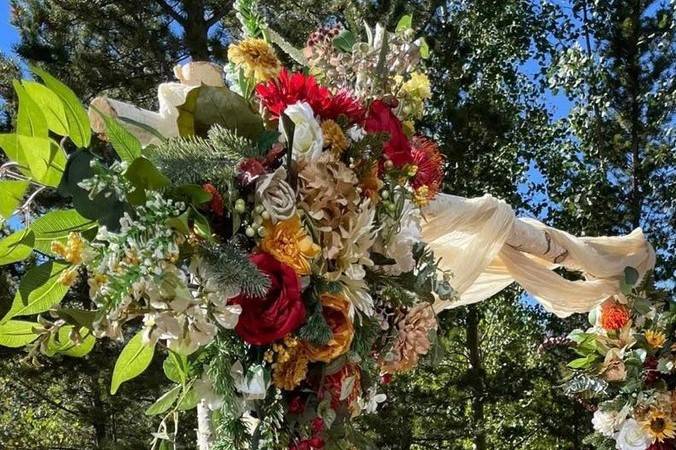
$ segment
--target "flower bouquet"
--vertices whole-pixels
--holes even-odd
[[[431,88],[419,62],[428,54],[425,41],[414,38],[409,15],[401,19],[395,31],[366,28],[367,42],[337,25],[316,30],[302,52],[291,47],[250,10],[239,8],[244,30],[242,39],[229,47],[226,71],[209,63],[192,62],[176,69],[178,82],[159,86],[160,111],[139,121],[137,108],[121,115],[124,105],[104,97],[94,100],[88,114],[70,89],[37,67],[30,68],[42,80],[16,82],[19,105],[16,133],[1,135],[0,144],[11,162],[3,166],[3,189],[13,194],[2,198],[2,214],[6,218],[23,213],[26,225],[0,242],[0,264],[30,261],[9,312],[0,320],[0,345],[26,347],[37,361],[40,354],[84,357],[100,338],[127,341],[114,367],[110,390],[114,395],[123,383],[144,372],[153,358],[163,358],[164,374],[174,385],[145,412],[162,417],[152,447],[167,448],[176,439],[178,412],[198,407],[200,444],[204,449],[216,442],[236,448],[364,448],[350,420],[361,413],[372,413],[385,398],[378,386],[391,374],[412,369],[434,344],[438,325],[432,302],[453,299],[448,273],[439,270],[434,255],[420,237],[421,209],[440,191],[445,163],[435,143],[414,131]],[[37,218],[28,217],[31,202],[44,190],[55,192],[69,208],[49,210]],[[309,74],[284,69],[272,43],[309,68]],[[70,289],[89,293],[86,305],[66,300]],[[103,140],[93,140],[90,125]],[[38,315],[36,323],[20,318]]]
[[[640,287],[633,287],[638,277],[633,269],[627,268],[623,289],[627,295],[610,298],[590,313],[591,328],[587,330],[574,330],[568,337],[578,357],[567,365],[573,371],[564,385],[565,393],[581,400],[594,410],[593,423],[594,433],[587,438],[588,443],[599,449],[642,450],[676,449],[676,346],[675,342],[676,304],[654,292],[648,293],[643,282]]]

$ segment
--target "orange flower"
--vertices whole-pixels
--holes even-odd
[[[284,390],[293,390],[304,380],[307,374],[309,361],[306,349],[293,337],[287,337],[284,341],[284,345],[278,344],[273,344],[273,348],[276,353],[276,360],[272,366],[273,370],[272,382],[277,387]]]
[[[299,275],[307,275],[311,273],[309,261],[320,253],[320,249],[307,234],[306,231],[302,225],[299,217],[295,214],[292,218],[275,223],[267,222],[265,225],[265,235],[260,244],[261,249],[271,255],[279,261],[291,267]]]
[[[349,303],[344,297],[328,294],[321,295],[322,313],[332,331],[332,337],[326,345],[318,346],[307,344],[307,348],[309,359],[314,362],[320,361],[328,363],[349,350],[354,334],[354,328],[351,320],[349,317]]]
[[[601,311],[601,326],[607,330],[618,330],[624,327],[628,322],[630,318],[630,312],[628,307],[619,303],[612,299],[608,299],[602,304]]]

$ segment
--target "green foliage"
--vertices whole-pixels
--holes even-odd
[[[215,126],[209,131],[207,139],[196,136],[168,140],[157,147],[151,147],[147,149],[147,156],[176,184],[199,184],[208,181],[221,188],[225,188],[235,176],[234,167],[239,160],[244,157],[257,155],[257,151],[249,140],[237,135],[232,131],[219,126]]]
[[[183,387],[179,385],[172,388],[156,400],[151,406],[146,409],[145,414],[150,416],[155,415],[161,414],[165,412],[170,409],[179,397]]]
[[[155,345],[143,344],[143,332],[138,332],[135,336],[128,341],[116,361],[111,380],[110,392],[114,395],[118,390],[122,383],[136,377],[145,371],[150,364],[154,355]]]
[[[17,320],[11,320],[0,323],[0,345],[7,347],[21,347],[35,340],[39,336],[33,331],[40,328],[39,323]]]
[[[35,241],[35,236],[33,232],[27,228],[23,230],[17,231],[6,237],[0,240],[0,266],[6,265],[22,261],[26,259],[32,254]]]
[[[26,192],[29,186],[29,182],[21,180],[0,180],[0,217],[6,219],[10,218],[21,203]]]
[[[28,270],[22,278],[9,311],[0,321],[0,323],[4,323],[14,317],[32,315],[46,311],[62,301],[69,289],[69,286],[65,285],[59,281],[59,277],[69,268],[68,264],[61,263],[57,261],[49,261],[33,267]]]
[[[205,278],[211,281],[224,292],[231,292],[234,287],[249,295],[256,296],[263,296],[270,287],[270,282],[248,258],[246,254],[231,244],[227,243],[219,245],[205,243],[198,248],[198,253],[201,258]]]
[[[111,144],[122,161],[125,161],[131,163],[141,156],[141,151],[142,149],[140,141],[114,118],[106,116],[99,112],[99,114],[103,117],[106,127],[106,134],[109,139]]]
[[[70,233],[75,232],[85,233],[98,227],[95,221],[82,217],[75,209],[69,209],[67,210],[53,210],[38,218],[31,224],[30,229],[34,236],[34,249],[42,253],[54,256],[51,247],[52,242],[56,242],[65,243]]]

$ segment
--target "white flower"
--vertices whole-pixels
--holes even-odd
[[[223,405],[223,397],[216,393],[210,380],[204,375],[201,378],[196,380],[194,384],[194,388],[197,395],[200,399],[205,401],[210,410],[214,411],[220,409]]]
[[[236,361],[231,368],[231,375],[235,384],[235,388],[241,393],[246,400],[261,400],[265,398],[267,390],[270,384],[269,376],[266,377],[265,370],[262,365],[256,365],[249,367],[245,375],[241,361]]]
[[[652,441],[651,439],[636,420],[632,419],[629,419],[625,421],[620,430],[615,436],[616,444],[618,450],[645,450],[650,445]]]
[[[364,399],[360,398],[360,405],[364,411],[368,414],[372,414],[376,412],[379,404],[384,402],[388,398],[384,393],[376,394],[376,387],[372,386],[367,393],[367,398]]]
[[[593,429],[607,437],[612,437],[616,431],[621,428],[629,413],[630,409],[629,405],[625,405],[620,411],[605,411],[600,409],[595,412],[592,419]]]
[[[419,211],[411,202],[407,200],[404,205],[401,216],[399,230],[384,247],[384,255],[395,260],[395,264],[382,266],[383,271],[392,276],[411,271],[415,268],[415,261],[413,257],[413,246],[422,240],[420,220],[421,220]]]
[[[323,146],[323,137],[321,128],[315,117],[312,109],[308,103],[300,101],[285,108],[284,114],[289,117],[294,124],[293,147],[293,156],[295,160],[304,159],[314,160],[321,155]],[[279,120],[279,130],[282,136],[285,136],[283,121]]]
[[[357,142],[361,141],[366,135],[365,129],[358,125],[354,125],[348,129],[347,132],[348,137],[352,140],[352,141]]]
[[[234,329],[238,322],[242,309],[240,305],[215,305],[213,313],[214,317],[218,323],[222,326],[227,329]]]

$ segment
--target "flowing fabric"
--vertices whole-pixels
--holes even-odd
[[[655,265],[655,254],[640,228],[623,237],[578,237],[545,225],[533,219],[517,219],[511,207],[504,202],[489,195],[471,199],[441,194],[424,210],[423,239],[441,259],[441,268],[453,272],[452,284],[460,296],[458,301],[439,301],[434,305],[437,312],[454,307],[479,302],[493,295],[515,282],[542,304],[544,308],[560,317],[589,311],[612,295],[624,298],[619,288],[626,266],[636,268],[640,278]],[[581,272],[585,280],[569,281],[553,270],[558,267]],[[532,248],[525,251],[536,237],[546,243],[546,249],[535,255]],[[545,253],[555,247],[561,260],[554,260]]]

